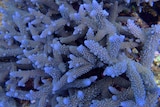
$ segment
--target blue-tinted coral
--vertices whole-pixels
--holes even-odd
[[[149,28],[141,28],[134,22],[138,21],[137,17],[119,16],[119,12],[123,13],[125,9],[131,13],[131,9],[125,4],[136,2],[138,6],[143,2],[148,2],[151,6],[158,0],[75,0],[3,0],[3,6],[1,6],[0,11],[2,15],[2,24],[0,28],[0,82],[2,89],[0,100],[0,107],[15,107],[24,106],[21,100],[28,101],[28,106],[33,107],[120,107],[156,107],[160,91],[154,80],[153,74],[151,70],[151,64],[153,60],[153,53],[156,51],[160,37],[160,25],[153,25]],[[140,52],[134,53],[131,49],[136,49]],[[138,50],[141,46],[142,50]]]

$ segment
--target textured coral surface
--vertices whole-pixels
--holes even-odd
[[[159,74],[151,72],[153,68],[158,69],[159,63],[159,54],[158,50],[160,43],[160,25],[154,21],[148,23],[142,16],[143,13],[149,13],[158,18],[157,3],[160,0],[4,0],[0,2],[1,23],[0,30],[0,107],[159,107],[158,100],[160,94],[160,90],[155,80],[154,74],[157,75]],[[152,64],[157,65],[157,68],[153,67]],[[148,12],[144,10],[148,8]]]

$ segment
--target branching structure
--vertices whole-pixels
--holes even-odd
[[[124,16],[124,20],[118,20],[119,16],[119,13],[126,9],[130,12],[129,3],[133,2],[137,2],[138,5],[143,2],[148,2],[151,6],[158,0],[99,0],[100,2],[93,0],[7,0],[2,3],[6,6],[0,9],[3,16],[0,31],[0,75],[2,79],[0,79],[2,90],[2,95],[0,98],[0,106],[7,107],[13,103],[15,106],[22,105],[20,102],[16,102],[15,98],[21,100],[30,101],[29,106],[32,107],[120,107],[156,107],[160,93],[159,87],[155,83],[153,74],[150,68],[153,60],[153,55],[157,48],[160,38],[160,25],[153,25],[149,28],[141,28],[136,23],[136,18],[132,17]],[[142,48],[138,54],[131,51],[140,47]],[[11,102],[3,103],[11,98]]]

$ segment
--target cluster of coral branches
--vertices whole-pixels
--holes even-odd
[[[22,101],[29,101],[28,106],[33,107],[121,107],[156,107],[160,93],[160,91],[154,80],[153,74],[151,70],[151,65],[153,61],[155,51],[156,51],[159,44],[160,34],[160,25],[157,24],[150,27],[144,28],[137,25],[138,18],[130,15],[126,15],[125,12],[131,13],[131,9],[130,4],[134,3],[141,8],[140,3],[145,2],[152,6],[158,0],[77,0],[4,0],[3,5],[0,10],[3,16],[2,19],[2,25],[0,28],[0,82],[1,86],[0,93],[0,107],[19,107],[23,105]]]

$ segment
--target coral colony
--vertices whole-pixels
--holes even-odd
[[[159,44],[160,34],[160,25],[156,24],[144,28],[139,26],[137,22],[138,18],[133,16],[118,15],[125,11],[131,11],[130,6],[131,3],[135,3],[140,9],[144,8],[139,4],[147,2],[152,7],[157,0],[75,0],[2,0],[2,5],[0,9],[2,16],[2,21],[0,31],[0,82],[1,86],[0,91],[0,107],[22,107],[26,101],[28,107],[157,107],[158,98],[160,94],[160,90],[154,80],[154,76],[151,70],[151,66],[155,52]],[[137,52],[133,52],[133,49],[137,49]]]

